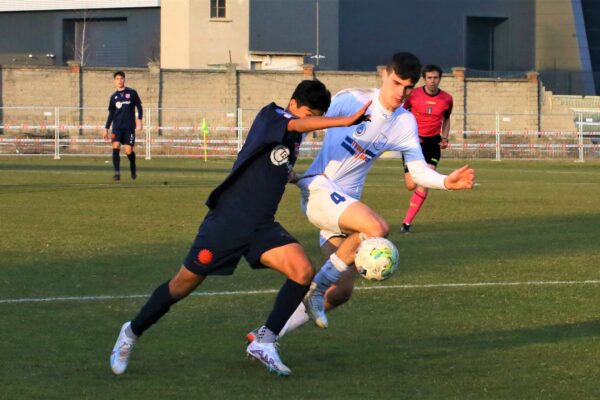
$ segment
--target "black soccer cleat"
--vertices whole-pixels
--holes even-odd
[[[137,174],[135,173],[131,173],[131,178],[132,180],[136,180],[137,178]]]
[[[407,234],[411,233],[411,228],[412,228],[411,224],[409,224],[403,223],[401,227],[401,232],[405,234]]]
[[[120,181],[120,175],[118,174],[116,174],[112,177],[113,181]]]

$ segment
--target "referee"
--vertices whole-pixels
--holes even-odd
[[[116,71],[113,76],[113,81],[117,90],[110,97],[108,110],[109,112],[105,127],[106,129],[102,136],[106,140],[109,134],[109,130],[112,123],[112,132],[111,136],[112,148],[112,157],[114,169],[113,181],[120,181],[120,148],[122,144],[130,163],[131,177],[134,181],[137,177],[136,168],[136,157],[133,149],[135,144],[135,129],[142,129],[142,125],[143,109],[141,100],[137,92],[133,89],[125,86],[125,73],[122,71]],[[137,108],[137,120],[135,113]]]

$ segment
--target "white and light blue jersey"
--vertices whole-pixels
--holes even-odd
[[[326,131],[322,149],[304,175],[324,174],[344,190],[350,196],[359,199],[368,173],[372,166],[374,161],[385,152],[390,151],[402,152],[406,162],[424,160],[418,136],[416,120],[410,112],[401,107],[392,112],[385,109],[379,101],[379,89],[347,89],[335,95],[326,116],[334,117],[351,115],[358,111],[367,101],[373,100],[367,113],[371,115],[371,121],[348,127],[331,128]]]

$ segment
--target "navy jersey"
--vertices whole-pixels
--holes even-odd
[[[112,122],[112,130],[115,131],[119,130],[134,131],[136,127],[135,109],[137,109],[138,115],[138,119],[142,119],[143,115],[142,103],[137,92],[133,89],[126,87],[121,91],[117,91],[111,95],[108,108],[109,114],[104,128],[109,129]]]
[[[217,208],[236,215],[242,215],[250,222],[274,220],[274,216],[285,189],[289,173],[297,159],[303,134],[296,132],[288,132],[287,127],[289,120],[295,117],[273,102],[265,107],[259,112],[252,125],[245,143],[240,152],[229,175],[210,195],[206,203],[212,209]]]

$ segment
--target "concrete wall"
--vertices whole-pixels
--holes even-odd
[[[138,91],[146,108],[163,108],[161,115],[151,115],[153,125],[201,124],[202,118],[209,119],[214,126],[237,126],[237,108],[244,109],[240,122],[248,126],[259,108],[272,101],[285,106],[297,84],[303,79],[310,79],[314,75],[311,67],[302,72],[240,71],[232,65],[223,70],[187,70],[161,69],[156,66],[150,68],[126,69],[126,84]],[[464,68],[455,68],[453,73],[444,75],[440,86],[454,96],[454,110],[451,121],[453,130],[495,130],[497,112],[501,117],[501,130],[574,130],[573,119],[569,109],[552,100],[552,94],[540,87],[537,73],[530,73],[527,79],[498,80],[465,78]],[[70,110],[64,109],[62,117],[74,122],[104,124],[109,95],[114,91],[112,80],[113,70],[98,68],[80,69],[76,66],[71,68],[61,67],[2,67],[1,72],[1,89],[0,104],[4,107],[23,106],[74,107]],[[346,72],[318,71],[316,77],[325,83],[333,94],[347,87],[377,87],[381,81],[378,72]],[[4,123],[13,123],[17,112],[6,107],[1,114]],[[28,110],[19,110],[18,119],[30,123],[41,111],[32,111],[30,115],[21,115]]]
[[[159,58],[160,54],[159,44],[160,36],[160,8],[142,8],[134,9],[94,10],[19,12],[0,12],[0,65],[6,66],[17,65],[64,65],[66,61],[63,56],[64,44],[64,20],[85,18],[90,19],[127,19],[127,66],[132,67],[145,66],[150,60]],[[45,54],[54,54],[55,58],[47,58]],[[33,57],[29,58],[30,53]]]
[[[205,68],[209,66],[220,66],[230,63],[235,63],[244,68],[250,68],[249,53],[249,0],[227,0],[226,5],[226,18],[210,18],[210,2],[206,0],[173,0],[161,2],[161,59],[163,68]]]

